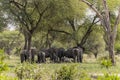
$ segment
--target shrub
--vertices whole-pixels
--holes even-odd
[[[54,76],[53,79],[54,80],[74,80],[74,78],[75,78],[77,74],[77,70],[75,66],[76,65],[68,66],[66,65],[60,68],[60,69],[56,71]]]
[[[79,78],[77,79],[82,80],[91,80],[90,76],[85,72],[87,71],[81,71],[78,76]]]
[[[112,63],[110,59],[103,59],[101,62],[102,67],[106,67],[107,69],[112,66]]]
[[[48,77],[48,73],[45,68],[42,68],[42,67],[35,64],[23,63],[25,64],[21,64],[21,66],[17,67],[15,71],[15,72],[17,76],[20,80],[47,80],[43,78],[48,78]],[[46,72],[47,74],[47,75],[45,74]]]
[[[84,72],[78,72],[77,67],[77,65],[73,65],[69,66],[65,65],[63,66],[58,70],[56,70],[54,75],[52,76],[52,80],[90,80],[90,79],[86,73]]]
[[[117,75],[107,73],[105,74],[103,75],[105,76],[99,76],[97,80],[120,80],[120,77]]]
[[[4,52],[4,50],[0,50],[0,74],[4,71],[8,69],[8,67],[4,62],[5,57]]]
[[[0,80],[18,80],[18,78],[16,77],[8,76],[5,74],[0,74]]]
[[[5,53],[4,55],[4,50],[0,50],[0,80],[19,80],[15,77],[7,76],[7,75],[3,73],[3,72],[8,70],[9,68],[7,64],[5,63],[4,62],[4,61],[6,57]]]

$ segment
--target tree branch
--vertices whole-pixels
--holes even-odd
[[[62,30],[50,29],[49,32],[53,31],[56,32],[63,33],[68,35],[72,35],[72,34]]]
[[[39,18],[37,22],[36,21],[36,25],[32,28],[32,32],[33,31],[38,27],[41,20],[45,12],[48,10],[49,6],[47,6],[41,13],[39,10],[38,6],[35,4],[39,14]]]
[[[24,6],[21,4],[13,0],[10,0],[9,2],[10,4],[14,4],[15,6],[21,10]],[[22,7],[22,8],[21,9],[21,7]]]
[[[105,24],[106,23],[104,17],[105,16],[101,16],[103,15],[92,5],[94,4],[92,4],[86,0],[79,0],[83,2],[91,8],[96,14],[100,19],[102,24],[105,31],[109,31],[108,30]]]
[[[72,19],[68,19],[68,21],[70,24],[74,32],[75,31],[76,31],[74,23],[74,18]]]
[[[21,12],[25,14],[24,15],[28,17],[25,11],[25,8],[27,7],[25,7],[27,4],[27,2],[25,2],[25,6],[24,7],[23,5],[19,3],[14,1],[15,0],[11,0],[10,3],[11,4],[13,4],[16,8],[20,9]],[[28,24],[27,23],[25,19],[23,19],[23,16],[21,17],[18,12],[18,15],[15,10],[14,12],[10,7],[10,12],[11,10],[12,14],[16,16],[21,23],[25,26],[26,26],[27,30],[29,30]],[[22,8],[21,9],[21,7],[22,7]],[[28,18],[28,20],[29,20],[29,19]]]
[[[104,16],[105,23],[104,24],[106,24],[106,26],[105,26],[109,32],[111,32],[111,26],[110,26],[110,16],[109,16],[109,11],[107,6],[107,3],[106,0],[103,0],[103,6],[105,11],[105,16]],[[107,24],[106,23],[107,23]]]
[[[91,8],[97,15],[102,21],[103,17],[99,11],[89,2],[85,0],[79,0],[83,2]]]
[[[92,23],[89,27],[87,31],[83,37],[81,41],[78,45],[83,46],[88,38],[91,32],[92,32],[92,28],[94,24],[98,23],[100,20],[99,20],[95,22],[95,21],[97,17],[95,16],[92,22]]]
[[[118,15],[115,22],[114,27],[113,33],[114,39],[116,38],[117,30],[118,25],[120,21],[120,6],[119,8]]]

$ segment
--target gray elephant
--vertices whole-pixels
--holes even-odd
[[[58,62],[58,57],[57,52],[57,48],[53,47],[51,48],[49,48],[48,51],[50,58],[50,60],[54,62]]]
[[[76,56],[77,60],[77,62],[81,62],[82,64],[83,54],[83,49],[80,47],[75,47],[74,49],[73,47],[73,52]]]
[[[65,57],[71,58],[75,61],[73,62],[76,62],[77,55],[78,54],[74,53],[74,48],[70,48],[66,50],[64,54]]]
[[[45,63],[46,62],[45,53],[46,52],[40,51],[37,55],[38,59],[37,62],[40,63]]]
[[[27,50],[23,49],[20,54],[21,63],[23,63],[23,62],[28,60],[29,59],[29,55]]]
[[[35,54],[37,53],[36,49],[32,48],[31,49],[29,53],[30,53],[30,60],[32,64],[35,60],[34,57],[35,59]]]
[[[49,49],[41,49],[40,51],[44,52],[45,54],[45,58],[49,58],[50,56]]]
[[[67,57],[62,57],[61,60],[63,62],[71,63],[73,61]]]
[[[61,60],[61,58],[65,56],[64,55],[65,49],[63,48],[58,48],[52,47],[48,49],[42,49],[41,51],[45,52],[45,58],[48,58],[49,57],[51,61],[56,62],[62,61]]]
[[[62,58],[64,57],[65,49],[63,48],[57,48],[56,51],[56,55],[59,59],[60,62],[62,62]]]

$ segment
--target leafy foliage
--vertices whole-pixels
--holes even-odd
[[[38,66],[35,64],[23,63],[25,64],[22,64],[18,67],[16,68],[15,72],[18,78],[18,79],[22,79],[27,80],[27,79],[32,80],[42,80],[40,79],[45,80],[45,78],[49,78],[48,75],[45,74],[45,73],[49,74],[48,73],[45,68],[40,68],[42,67]]]
[[[6,70],[8,69],[8,68],[7,64],[4,63],[5,55],[3,50],[0,50],[0,73],[1,73]]]
[[[6,74],[1,74],[0,76],[0,80],[18,80],[18,78],[16,77],[12,77],[4,75]]]
[[[90,80],[89,76],[84,72],[80,71],[82,72],[78,72],[77,67],[77,65],[73,65],[69,66],[65,65],[63,66],[58,70],[55,72],[55,75],[53,75],[53,80],[77,80],[75,79],[84,80],[82,79],[86,80]]]
[[[106,74],[103,75],[105,76],[101,76],[96,79],[98,80],[120,80],[120,77],[118,75],[106,73]]]
[[[101,65],[106,68],[108,69],[108,68],[112,66],[112,64],[111,59],[104,59],[101,61]]]
[[[54,76],[57,78],[54,80],[58,79],[56,80],[74,80],[75,79],[77,70],[75,66],[68,66],[70,67],[66,66],[63,66],[63,67],[55,73],[58,75]]]
[[[23,45],[24,44],[23,37],[18,31],[3,31],[2,33],[1,31],[0,38],[0,42],[1,46],[0,44],[0,49],[4,49],[5,53],[12,53],[12,49],[13,50],[17,47],[17,48],[21,48]],[[15,52],[17,51],[13,51],[13,54]],[[18,45],[19,45],[19,46],[18,47]]]

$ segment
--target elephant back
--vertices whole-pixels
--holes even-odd
[[[41,51],[45,53],[45,57],[47,58],[50,57],[49,49],[41,49]]]
[[[65,49],[63,48],[58,48],[57,52],[58,56],[59,57],[63,57],[65,52]]]
[[[70,48],[66,50],[64,54],[64,56],[69,58],[73,58],[73,54],[74,56],[73,52],[73,48]]]
[[[26,54],[27,52],[27,50],[23,49],[21,52],[21,54]]]

